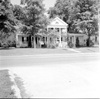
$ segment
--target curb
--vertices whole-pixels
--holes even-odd
[[[16,84],[16,82],[15,82],[13,73],[10,71],[8,71],[9,77],[11,82],[13,82],[13,86],[11,86],[11,88],[14,92],[14,96],[17,98],[22,98],[20,94],[20,91]]]

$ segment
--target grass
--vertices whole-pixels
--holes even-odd
[[[27,48],[21,48],[17,49],[19,48],[15,49],[3,50],[0,50],[0,55],[3,56],[11,56],[24,55],[32,55],[45,54],[62,54],[71,53],[75,53],[71,51],[69,51],[66,49],[67,50],[59,49],[41,49]]]
[[[16,98],[15,95],[14,89],[13,91],[11,88],[11,87],[14,83],[10,81],[9,75],[10,76],[8,73],[8,70],[0,70],[0,98]]]
[[[74,51],[68,50],[66,49],[68,48],[64,49],[41,49],[27,48],[12,48],[8,49],[4,49],[0,50],[0,56],[12,56],[25,55],[33,55],[46,54],[63,54],[72,53],[76,53]],[[73,50],[79,51],[83,53],[88,53],[91,52],[89,53],[94,52],[99,52],[99,48],[97,47],[85,47],[81,48],[76,48]]]
[[[81,48],[77,48],[75,49],[84,53],[95,52],[99,52],[99,47],[85,47]]]

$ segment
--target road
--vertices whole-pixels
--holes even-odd
[[[27,96],[38,98],[80,98],[87,98],[85,97],[92,98],[100,97],[99,93],[100,91],[99,68],[100,54],[98,53],[92,54],[94,53],[85,53],[87,54],[79,53],[74,53],[72,54],[60,54],[52,55],[54,54],[44,55],[36,55],[28,56],[30,55],[22,56],[4,56],[0,57],[0,69],[8,69],[12,71],[15,74],[22,79],[22,85],[18,85],[21,89],[23,85],[26,91],[25,95],[22,89],[23,95],[23,97],[29,97]]]

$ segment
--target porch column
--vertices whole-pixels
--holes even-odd
[[[18,34],[16,34],[16,42],[18,42]]]
[[[19,44],[19,37],[17,33],[16,36],[16,47],[17,47],[21,46]]]
[[[59,47],[62,47],[61,38],[61,28],[59,28]]]
[[[33,39],[34,39],[32,35],[31,37],[31,40],[32,48],[34,48],[34,44]]]
[[[47,48],[49,48],[49,36],[47,36]]]
[[[36,39],[34,34],[34,48],[36,48]]]
[[[73,41],[74,46],[73,46],[75,49],[76,45],[76,37],[75,34],[73,39],[75,40],[73,40],[74,42]]]

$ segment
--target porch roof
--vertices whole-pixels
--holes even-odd
[[[68,36],[86,36],[86,34],[76,33],[68,33]]]
[[[42,36],[43,37],[47,35],[44,33],[38,33],[34,35],[37,36]]]

